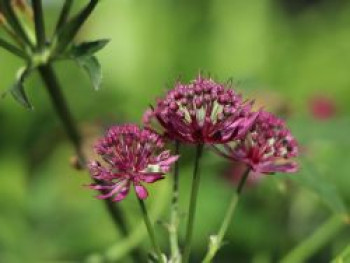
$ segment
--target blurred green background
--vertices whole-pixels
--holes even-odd
[[[129,122],[140,122],[144,110],[160,96],[179,78],[186,82],[194,78],[200,70],[220,81],[233,79],[242,93],[285,118],[301,145],[300,172],[294,175],[270,175],[246,188],[234,221],[230,228],[227,239],[215,262],[252,262],[256,263],[279,262],[297,246],[303,244],[300,258],[290,258],[288,262],[330,262],[350,245],[350,231],[346,219],[350,203],[350,141],[349,137],[350,127],[350,2],[345,0],[219,0],[186,1],[182,0],[103,0],[80,33],[77,41],[107,38],[112,40],[98,55],[103,68],[104,76],[101,90],[97,92],[93,90],[87,76],[72,62],[58,62],[55,67],[74,116],[86,135],[92,137],[100,130],[116,123]],[[26,111],[9,96],[1,100],[0,109],[0,262],[97,262],[101,254],[118,262],[128,262],[127,249],[136,244],[149,248],[135,198],[131,195],[120,205],[134,230],[130,239],[123,241],[111,222],[101,201],[93,198],[94,193],[83,187],[89,180],[87,173],[73,170],[69,161],[74,153],[52,108],[45,89],[38,75],[34,73],[25,84],[35,110]],[[232,170],[227,162],[206,151],[203,163],[203,179],[200,192],[193,258],[192,262],[199,262],[206,249],[208,236],[217,230],[234,187]],[[155,218],[168,221],[170,177],[166,180],[153,186],[147,203]],[[0,60],[1,91],[5,91],[13,82],[21,61],[0,49]],[[191,174],[191,162],[194,152],[191,147],[186,147],[181,158],[181,211],[186,212]],[[44,0],[47,24],[54,25],[63,1],[59,0]],[[167,251],[166,231],[160,224],[157,229]],[[76,9],[87,1],[76,0]],[[344,262],[350,262],[350,258],[344,253]]]

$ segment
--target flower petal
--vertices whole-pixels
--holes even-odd
[[[116,194],[121,191],[121,189],[126,185],[123,183],[120,183],[116,184],[113,190],[107,193],[100,195],[96,196],[96,198],[101,199],[105,199],[109,198],[115,194]]]
[[[144,174],[140,175],[140,179],[145,182],[148,183],[152,183],[162,179],[164,179],[163,173],[142,173]]]
[[[148,196],[148,192],[146,188],[144,186],[140,185],[134,185],[135,191],[139,199],[143,200],[147,198]]]
[[[113,200],[113,201],[118,202],[122,200],[128,195],[130,188],[130,184],[127,184],[115,197]]]
[[[257,168],[258,171],[262,173],[270,173],[279,172],[290,173],[294,173],[298,171],[298,164],[295,162],[290,162],[281,164],[272,163],[264,164]]]

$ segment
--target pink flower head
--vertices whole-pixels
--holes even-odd
[[[324,95],[316,95],[312,97],[311,98],[309,102],[309,108],[314,119],[321,120],[328,120],[332,118],[334,118],[337,113],[337,106],[334,100],[331,98]]]
[[[225,145],[221,148],[216,147],[220,154],[230,159],[243,162],[249,166],[254,172],[263,173],[267,174],[277,172],[285,172],[289,173],[296,172],[298,168],[296,162],[289,159],[298,156],[298,148],[297,143],[285,125],[284,121],[278,118],[272,114],[264,111],[261,111],[254,124],[244,138],[231,142]]]
[[[168,92],[164,99],[159,100],[156,107],[145,112],[143,120],[147,127],[152,119],[156,119],[165,130],[165,135],[171,138],[184,143],[194,143],[221,144],[243,136],[252,125],[258,114],[251,111],[252,102],[243,102],[241,95],[221,84],[216,83],[212,79],[204,78],[200,75],[189,84],[176,83],[175,88]]]
[[[113,198],[113,201],[119,201],[124,199],[127,195],[132,184],[139,199],[144,199],[148,197],[148,193],[144,185],[146,183],[152,183],[164,178],[164,174],[169,171],[171,164],[177,160],[178,156],[171,155],[169,150],[164,150],[164,142],[161,136],[155,132],[149,129],[140,129],[137,125],[127,124],[128,125],[115,126],[109,129],[105,137],[99,140],[95,148],[97,153],[103,158],[104,165],[97,161],[92,162],[88,165],[91,175],[96,183],[91,184],[89,188],[101,191],[103,194],[96,197],[100,199]]]

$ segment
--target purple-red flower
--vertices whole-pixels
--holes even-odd
[[[310,98],[309,103],[309,109],[311,113],[313,118],[319,120],[328,120],[335,117],[337,113],[337,106],[335,101],[331,98],[324,95],[315,95]]]
[[[168,172],[171,166],[179,157],[171,155],[169,150],[164,149],[164,142],[161,136],[155,132],[149,129],[140,129],[137,125],[127,124],[128,125],[115,126],[109,129],[105,137],[99,140],[95,148],[97,153],[103,158],[103,164],[97,161],[92,162],[88,165],[91,175],[96,181],[88,187],[104,193],[96,197],[100,199],[113,198],[113,201],[119,201],[124,199],[129,192],[131,186],[133,186],[139,199],[144,199],[148,197],[148,193],[144,185],[146,183],[152,183],[164,178],[164,174]]]
[[[288,172],[286,173],[296,172],[298,168],[297,163],[290,159],[298,155],[298,146],[296,141],[286,127],[284,121],[278,118],[272,114],[264,111],[261,111],[250,130],[243,139],[233,141],[220,148],[218,147],[214,148],[222,155],[233,160],[242,162],[246,164],[255,172],[261,173]]]
[[[258,114],[251,111],[252,102],[244,102],[240,94],[237,94],[233,89],[229,89],[226,85],[216,83],[211,78],[203,78],[200,74],[195,80],[188,84],[177,83],[174,88],[168,92],[164,99],[158,100],[156,107],[145,112],[143,120],[146,126],[149,126],[152,119],[156,119],[165,130],[165,135],[172,139],[185,143],[204,144],[221,144],[243,136],[251,126]]]

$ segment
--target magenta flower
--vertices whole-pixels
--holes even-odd
[[[222,148],[216,147],[214,148],[222,155],[233,160],[242,162],[248,165],[254,172],[263,173],[285,172],[289,173],[297,171],[298,167],[296,163],[290,159],[298,155],[298,148],[297,143],[285,125],[284,121],[267,112],[261,111],[250,130],[244,138],[225,144]]]
[[[100,140],[95,147],[96,151],[103,159],[104,165],[97,161],[92,162],[88,165],[91,175],[96,182],[88,186],[92,189],[100,191],[104,193],[96,197],[100,199],[113,198],[113,201],[119,201],[124,199],[129,192],[130,186],[133,186],[139,199],[144,199],[148,197],[148,193],[144,185],[146,183],[152,183],[164,178],[164,174],[168,172],[171,166],[179,157],[171,155],[169,150],[164,150],[164,142],[161,136],[155,132],[149,129],[140,129],[137,125],[129,124],[127,125],[115,126],[109,129],[105,137]]]
[[[168,92],[164,99],[159,100],[156,107],[145,112],[143,120],[146,126],[150,125],[151,120],[156,119],[165,130],[165,135],[173,139],[185,143],[192,143],[221,144],[243,136],[252,125],[257,115],[251,111],[252,102],[243,102],[241,95],[237,93],[223,84],[216,83],[211,79],[206,79],[200,75],[188,85],[177,83],[174,88]]]
[[[319,120],[327,120],[331,119],[335,117],[337,113],[337,106],[335,101],[331,98],[324,95],[315,95],[310,98],[309,103],[309,109],[311,113],[313,118]]]

